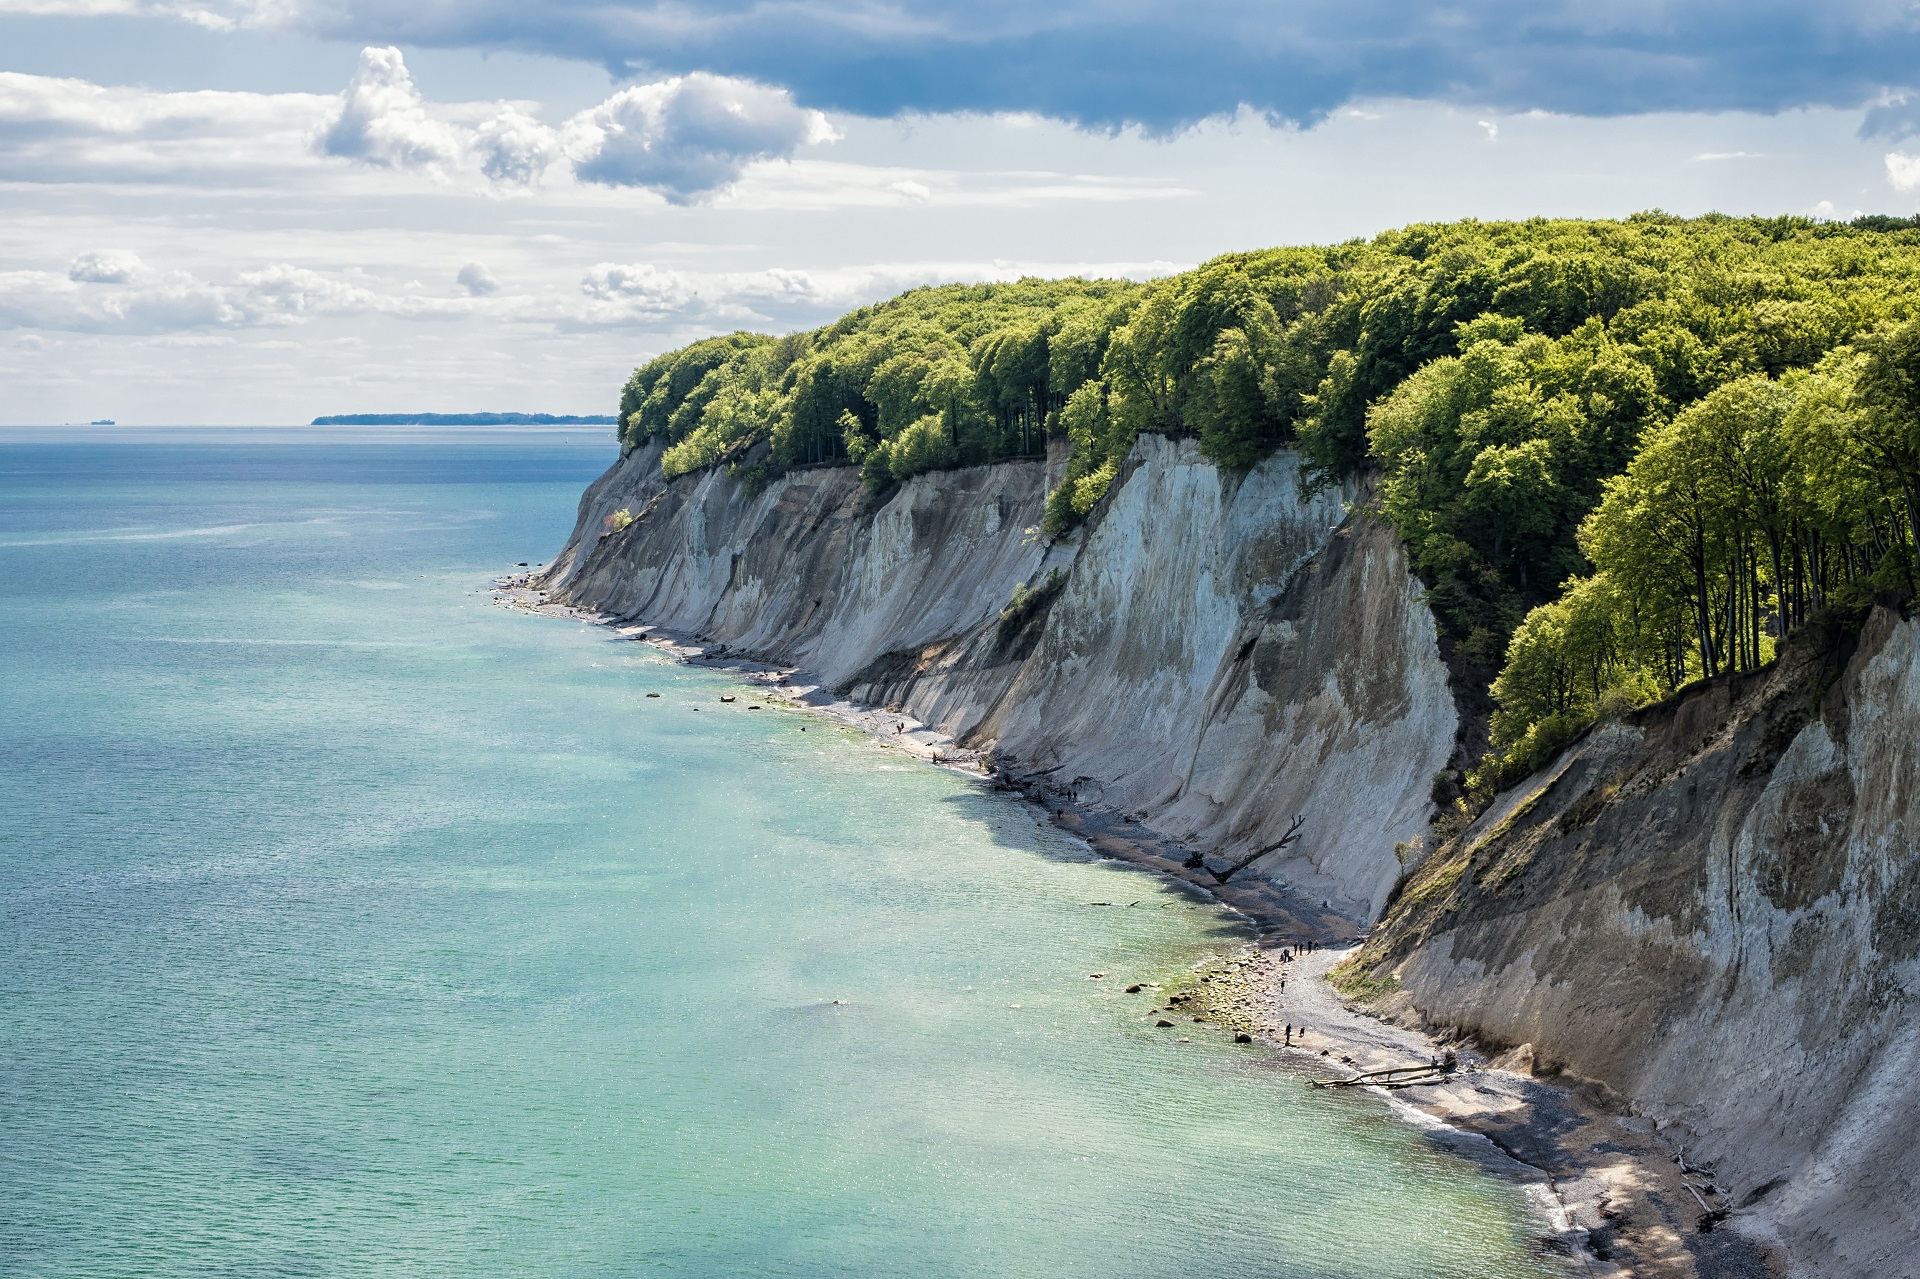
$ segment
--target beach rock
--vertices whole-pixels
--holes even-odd
[[[1136,983],[1128,986],[1125,989],[1126,993],[1140,993],[1143,988],[1141,984]]]
[[[1234,1037],[1234,1042],[1238,1044],[1250,1044],[1254,1041],[1252,1035],[1245,1032],[1239,1032]]]
[[[1175,1024],[1171,1021],[1163,1018],[1156,1021],[1156,1026],[1160,1028],[1171,1028]]]

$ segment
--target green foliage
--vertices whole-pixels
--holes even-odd
[[[1603,499],[1580,527],[1579,544],[1597,571],[1591,577],[1570,579],[1560,598],[1533,609],[1514,634],[1493,693],[1499,705],[1492,724],[1500,779],[1534,769],[1595,718],[1626,711],[1694,679],[1763,666],[1789,634],[1876,588],[1912,592],[1913,548],[1920,540],[1920,396],[1907,390],[1920,363],[1920,323],[1910,322],[1875,333],[1777,381],[1757,372],[1724,384],[1653,430],[1624,472],[1605,481]]]
[[[1067,573],[1056,566],[1039,585],[1029,589],[1025,583],[1017,584],[1007,606],[1002,611],[997,622],[996,639],[999,647],[1004,650],[1013,647],[1035,619],[1042,615],[1066,584]]]
[[[771,342],[770,338],[744,332],[708,339],[658,357],[635,371],[622,390],[619,413],[623,444],[638,445],[654,434],[667,438],[674,415],[682,412],[691,396],[713,370],[728,363],[736,355]],[[695,400],[694,418],[704,406],[704,400]]]
[[[1123,281],[1024,281],[1006,284],[919,289],[853,313],[822,329],[776,340],[744,334],[707,340],[654,360],[632,375],[622,399],[623,442],[634,447],[652,440],[666,445],[661,465],[669,476],[728,461],[764,440],[775,468],[832,462],[857,465],[876,490],[922,471],[1043,453],[1066,397],[1099,373],[1110,335],[1143,287]]]
[[[1063,436],[1069,452],[1042,528],[1062,537],[1097,507],[1142,431],[1195,436],[1205,455],[1230,472],[1292,446],[1313,486],[1377,472],[1378,507],[1403,535],[1457,671],[1493,682],[1498,774],[1556,749],[1598,715],[1628,709],[1694,678],[1761,665],[1787,633],[1839,593],[1911,587],[1920,516],[1920,295],[1920,220],[1679,219],[1655,211],[1623,220],[1415,225],[1349,244],[1232,254],[1154,283],[1069,280],[917,289],[816,330],[777,339],[741,333],[696,343],[637,369],[621,396],[623,443],[660,442],[668,475],[721,464],[761,482],[794,465],[854,465],[875,492],[929,470],[1042,454]]]

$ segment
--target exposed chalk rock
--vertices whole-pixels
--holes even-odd
[[[1713,681],[1592,733],[1488,810],[1455,848],[1440,850],[1368,947],[1426,1023],[1465,1030],[1487,1043],[1520,1045],[1503,1064],[1534,1070],[1549,1066],[1604,1085],[1668,1128],[1690,1164],[1709,1169],[1737,1207],[1733,1227],[1785,1242],[1796,1275],[1843,1276],[1920,1274],[1920,1145],[1920,916],[1920,623],[1879,608],[1855,642],[1795,644],[1774,668]]]
[[[1426,829],[1432,779],[1451,756],[1457,723],[1431,619],[1393,532],[1350,508],[1352,489],[1305,494],[1296,456],[1275,454],[1242,476],[1223,475],[1188,441],[1145,435],[1084,529],[1050,548],[1038,536],[1052,463],[1017,461],[918,476],[876,501],[849,466],[791,471],[752,496],[719,468],[664,481],[656,446],[630,451],[584,494],[574,539],[540,579],[554,599],[709,638],[730,654],[803,667],[858,701],[892,708],[1023,771],[1043,774],[1083,802],[1119,810],[1228,864],[1276,844],[1299,816],[1301,838],[1255,861],[1246,873],[1280,881],[1359,920],[1377,916],[1403,871],[1392,849]],[[1065,584],[1011,635],[999,622],[1016,586],[1040,587],[1057,569]],[[636,517],[617,532],[608,517],[624,508]]]

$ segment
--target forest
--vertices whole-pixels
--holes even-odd
[[[1058,280],[917,289],[809,332],[777,337],[740,333],[695,343],[636,369],[620,398],[622,444],[662,443],[667,475],[723,464],[755,486],[794,466],[853,465],[876,493],[921,472],[1045,453],[1050,438],[1071,444],[1063,480],[1049,496],[1045,533],[1064,537],[1095,508],[1140,432],[1190,436],[1224,472],[1240,472],[1280,447],[1296,449],[1311,484],[1347,484],[1400,532],[1427,591],[1456,680],[1491,693],[1492,752],[1470,781],[1482,792],[1534,767],[1596,719],[1658,699],[1691,681],[1764,665],[1795,629],[1859,614],[1874,596],[1912,596],[1920,534],[1920,219],[1678,218],[1652,211],[1620,220],[1416,225],[1346,244],[1233,254],[1154,282]]]

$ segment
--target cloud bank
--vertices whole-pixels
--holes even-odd
[[[155,272],[131,254],[91,252],[77,258],[64,275],[38,271],[0,272],[0,329],[21,328],[95,334],[150,335],[200,329],[246,329],[292,326],[320,316],[377,312],[418,316],[451,311],[461,304],[448,300],[385,296],[363,282],[281,262],[240,274],[230,283],[212,283],[181,272]]]
[[[529,187],[553,180],[652,191],[674,204],[698,203],[728,189],[755,163],[790,160],[802,148],[836,138],[822,113],[796,106],[788,91],[735,77],[694,74],[626,88],[555,127],[540,121],[532,103],[430,103],[419,93],[398,48],[367,47],[348,86],[338,95],[154,91],[0,71],[0,180],[154,182],[213,177],[246,178],[324,160],[445,181],[465,176],[495,188]]]
[[[517,104],[503,103],[476,124],[461,120],[475,108],[430,108],[416,88],[397,47],[364,48],[356,72],[317,145],[324,154],[397,169],[443,175],[465,164],[499,185],[533,185],[562,163],[577,180],[604,186],[646,188],[675,203],[692,203],[732,186],[751,163],[789,159],[800,147],[836,139],[822,112],[796,107],[788,91],[739,78],[698,73],[627,88],[553,129]]]
[[[903,112],[1030,111],[1087,124],[1174,127],[1247,106],[1306,123],[1356,98],[1405,98],[1583,115],[1678,111],[1773,111],[1804,106],[1858,107],[1920,84],[1920,17],[1906,0],[1635,0],[1604,6],[1585,0],[1477,0],[1418,6],[1384,0],[1217,0],[1200,6],[1152,0],[1063,0],[1046,6],[991,0],[495,0],[403,5],[371,0],[2,0],[0,8],[166,14],[201,23],[292,28],[330,39],[540,53],[606,64],[619,76],[659,77],[703,72],[786,86],[806,106],[881,117]]]

